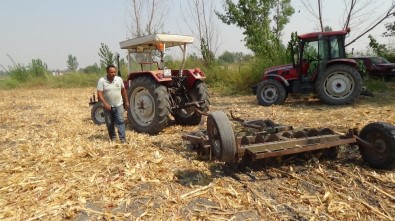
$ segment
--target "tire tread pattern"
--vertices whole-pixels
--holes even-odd
[[[151,123],[147,126],[143,126],[137,123],[133,118],[131,111],[131,106],[127,112],[129,121],[133,129],[137,131],[137,132],[141,132],[151,134],[157,134],[163,130],[168,124],[169,120],[169,114],[171,111],[171,105],[170,101],[169,94],[166,87],[158,83],[150,77],[145,76],[143,77],[139,77],[133,80],[131,85],[128,90],[128,96],[129,102],[134,88],[139,87],[143,87],[149,90],[150,93],[153,97],[155,101],[155,116]],[[129,105],[134,105],[131,101]]]
[[[395,127],[389,123],[381,122],[375,122],[367,125],[361,130],[360,135],[361,138],[369,142],[368,138],[370,134],[375,133],[379,133],[383,135],[383,139],[386,145],[386,152],[383,160],[379,159],[375,156],[371,155],[372,152],[362,147],[359,148],[361,154],[364,161],[368,163],[372,167],[380,169],[391,169],[395,168]]]
[[[207,126],[207,130],[209,135],[209,139],[212,147],[214,142],[210,136],[212,133],[213,126],[214,128],[215,126],[220,136],[219,141],[220,145],[219,152],[215,148],[211,148],[213,154],[216,159],[222,162],[231,162],[234,160],[236,153],[236,144],[234,132],[230,122],[226,114],[221,111],[215,111],[210,113],[208,117]]]

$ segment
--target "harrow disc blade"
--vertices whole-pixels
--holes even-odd
[[[281,139],[278,135],[274,134],[270,134],[265,138],[266,142],[270,142],[279,141]]]
[[[293,134],[293,138],[307,138],[308,137],[306,132],[302,131],[298,131]]]
[[[249,145],[250,143],[250,142],[247,136],[244,136],[242,137],[240,143],[241,141],[241,145]]]
[[[255,139],[255,143],[264,143],[265,141],[264,137],[262,135],[258,134],[259,135],[256,135]]]
[[[313,128],[314,129],[310,129],[307,131],[307,135],[308,137],[319,136],[320,135],[319,131],[317,129]]]

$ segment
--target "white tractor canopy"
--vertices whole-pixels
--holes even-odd
[[[158,50],[158,48],[157,44],[162,43],[163,43],[165,48],[167,48],[177,46],[184,46],[187,44],[192,44],[194,40],[194,37],[190,36],[177,35],[169,34],[151,34],[153,35],[149,35],[133,39],[131,39],[120,42],[120,45],[121,49],[128,49],[128,51],[133,52],[146,52],[154,50]]]
[[[180,70],[184,69],[184,67],[187,54],[187,45],[193,43],[195,37],[189,36],[169,34],[153,34],[133,39],[131,39],[120,42],[121,49],[127,49],[128,53],[129,73],[132,68],[132,64],[131,53],[145,53],[152,54],[153,51],[159,51],[161,58],[161,64],[159,65],[160,69],[164,69],[164,55],[165,49],[177,46],[181,49],[182,53],[182,60]],[[182,71],[180,71],[181,75]]]

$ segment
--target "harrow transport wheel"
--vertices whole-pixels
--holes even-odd
[[[234,160],[236,153],[236,147],[235,136],[232,127],[228,118],[225,113],[220,111],[216,111],[208,115],[207,124],[207,132],[213,156],[218,160],[222,162],[231,162]]]
[[[145,77],[139,77],[133,80],[128,90],[128,94],[130,106],[127,111],[128,115],[128,119],[132,126],[132,128],[138,132],[153,134],[157,134],[161,131],[168,125],[170,109],[170,104],[169,95],[165,86],[159,84],[153,79],[149,77],[143,76]]]
[[[260,83],[259,84],[257,88],[257,94],[256,92],[258,103],[263,106],[270,106],[274,104],[281,104],[285,101],[286,97],[286,91],[283,85],[279,82],[273,79],[266,79],[268,80],[264,80]]]
[[[363,159],[371,166],[375,168],[382,169],[391,169],[395,168],[395,127],[391,124],[380,122],[375,122],[367,125],[361,130],[360,137],[365,141],[373,145],[373,148],[368,148],[360,146],[359,149]]]
[[[98,125],[104,124],[105,122],[105,117],[104,108],[101,102],[96,102],[98,103],[94,104],[91,110],[91,118],[94,123]]]
[[[324,102],[331,105],[340,105],[347,104],[352,102],[360,95],[362,88],[362,80],[361,76],[358,71],[354,68],[348,65],[343,65],[333,65],[327,68],[323,74],[319,76],[315,84],[315,88],[319,98]]]
[[[199,110],[203,112],[207,112],[209,107],[209,97],[208,90],[205,84],[201,80],[197,80],[195,84],[192,89],[188,92],[188,96],[191,100],[192,101],[205,101],[202,105],[201,103]],[[175,114],[175,120],[178,124],[183,125],[197,125],[200,123],[201,119],[202,116],[196,111],[196,107],[192,106],[179,111]]]

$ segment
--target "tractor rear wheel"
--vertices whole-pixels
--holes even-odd
[[[226,114],[220,111],[216,111],[209,114],[207,121],[207,132],[211,149],[213,155],[218,161],[231,163],[234,159],[236,154],[236,143],[234,133],[230,122]]]
[[[375,146],[372,148],[363,147],[362,144],[359,148],[361,154],[363,159],[371,166],[375,168],[382,169],[391,169],[395,168],[395,127],[391,124],[380,122],[375,122],[367,125],[362,129],[360,133],[360,137],[365,141]]]
[[[170,102],[169,95],[166,87],[158,83],[153,79],[149,77],[143,76],[145,77],[139,77],[133,80],[128,90],[128,94],[130,106],[127,111],[128,115],[128,119],[132,126],[132,128],[138,132],[153,134],[157,134],[161,131],[168,125],[169,119],[169,115],[171,107]]]
[[[95,124],[100,125],[105,123],[104,108],[101,102],[98,102],[92,106],[91,113],[91,118],[92,120]]]
[[[328,104],[333,105],[341,105],[351,103],[360,95],[362,88],[362,80],[361,76],[358,71],[354,68],[348,65],[340,64],[336,64],[338,65],[333,65],[327,68],[323,74],[319,76],[315,84],[315,88],[318,95],[321,100]]]
[[[258,103],[263,106],[270,106],[274,104],[281,104],[285,101],[287,94],[285,89],[283,85],[279,82],[273,79],[268,79],[261,82],[260,82],[257,88],[257,94],[256,92]]]
[[[200,105],[199,110],[203,112],[207,112],[209,108],[209,97],[208,90],[206,86],[202,81],[198,80],[193,87],[188,93],[188,96],[192,102],[195,101],[204,101],[204,103]],[[176,122],[181,125],[197,125],[200,123],[201,119],[202,116],[196,111],[196,107],[192,106],[178,111],[177,112],[174,117]]]

